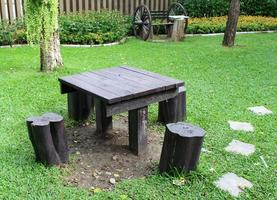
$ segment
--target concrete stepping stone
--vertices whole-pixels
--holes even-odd
[[[234,197],[238,197],[240,193],[244,191],[244,189],[249,188],[250,188],[254,185],[251,182],[241,177],[240,177],[233,173],[227,172],[229,173],[227,173],[214,182],[215,186],[227,192],[232,196]]]
[[[256,106],[254,107],[250,107],[247,109],[254,113],[258,115],[262,115],[260,116],[264,115],[268,115],[273,113],[272,111],[263,106]]]
[[[250,155],[255,152],[255,145],[250,144],[246,143],[236,140],[232,140],[231,144],[230,142],[229,145],[224,149],[229,152],[243,155],[247,156]]]
[[[232,121],[228,121],[229,125],[232,130],[240,131],[249,132],[253,132],[254,130],[254,128],[251,123],[245,122]]]

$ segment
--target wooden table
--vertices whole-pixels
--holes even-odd
[[[138,155],[144,152],[147,146],[147,134],[146,132],[148,108],[148,104],[159,102],[159,115],[158,119],[160,122],[167,123],[182,121],[185,115],[185,90],[183,81],[178,80],[140,69],[124,66],[116,67],[87,72],[60,78],[61,94],[68,93],[68,106],[69,116],[76,120],[83,120],[87,118],[94,104],[96,111],[96,128],[98,133],[105,135],[108,130],[112,128],[112,115],[128,111],[129,137],[129,145],[132,152]]]

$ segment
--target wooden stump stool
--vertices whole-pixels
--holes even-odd
[[[171,36],[172,41],[176,41],[174,42],[182,40],[185,35],[184,30],[185,26],[184,28],[184,19],[176,19],[175,18],[174,23]]]
[[[70,118],[77,121],[82,120],[86,120],[89,116],[92,111],[93,111],[94,105],[93,97],[80,91],[76,91],[68,93],[68,113]]]
[[[69,157],[68,150],[66,135],[65,136],[63,117],[54,113],[47,113],[39,117],[32,117],[28,118],[26,122],[28,130],[29,138],[32,144],[35,154],[37,162],[41,162],[46,166],[50,166],[63,164],[68,162]]]
[[[166,124],[166,129],[163,146],[159,166],[160,172],[169,172],[173,169],[175,169],[186,172],[191,170],[195,170],[199,159],[200,154],[205,132],[204,130],[198,127],[187,123],[180,122],[176,123]]]

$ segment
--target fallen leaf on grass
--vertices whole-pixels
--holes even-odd
[[[185,184],[185,180],[182,176],[181,178],[173,180],[173,182],[172,182],[174,185],[181,186]]]
[[[120,195],[120,199],[123,200],[129,199],[128,198],[128,196],[124,194],[122,195]]]
[[[90,191],[94,193],[98,193],[102,191],[102,189],[100,188],[95,187],[97,188],[93,187],[92,187],[91,186]]]

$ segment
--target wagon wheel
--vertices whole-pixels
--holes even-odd
[[[184,7],[179,3],[172,3],[169,8],[168,11],[168,22],[172,22],[173,21],[169,19],[169,16],[176,15],[181,15],[188,16],[188,14]],[[187,29],[188,23],[188,19],[185,19],[185,30]]]
[[[147,40],[150,34],[151,30],[151,21],[152,21],[150,12],[146,5],[141,5],[136,8],[133,19],[133,25],[134,35],[139,38],[143,39],[145,41]]]

